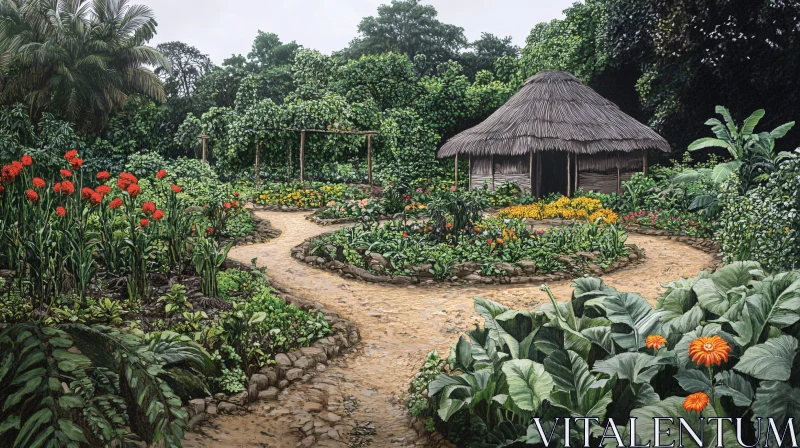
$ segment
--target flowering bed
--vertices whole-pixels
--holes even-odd
[[[274,354],[309,344],[332,332],[322,314],[304,312],[276,297],[260,271],[223,268],[231,244],[222,242],[230,223],[245,211],[235,192],[199,206],[188,206],[184,200],[192,197],[179,185],[170,182],[170,173],[164,168],[142,179],[127,171],[115,177],[105,171],[89,174],[75,149],[65,153],[61,170],[51,177],[27,155],[0,168],[0,356],[3,364],[19,367],[0,374],[0,399],[5,405],[0,425],[17,435],[21,426],[51,425],[49,415],[61,416],[54,425],[90,446],[125,446],[132,432],[152,445],[164,439],[167,446],[179,446],[186,423],[181,400],[207,396],[214,392],[235,393],[244,390],[249,376],[267,364]],[[155,433],[131,423],[155,408],[161,409],[148,420],[160,430]],[[62,407],[70,403],[91,413],[80,413],[74,422]],[[54,382],[68,387],[46,387]]]
[[[625,245],[626,235],[618,228],[585,223],[533,231],[527,228],[524,220],[491,218],[481,220],[462,231],[456,231],[451,220],[441,224],[429,219],[414,219],[404,216],[381,224],[364,224],[342,229],[312,241],[308,251],[310,257],[336,261],[385,275],[430,277],[436,280],[450,280],[454,277],[464,277],[472,274],[488,277],[541,274],[570,271],[576,273],[587,272],[591,265],[605,268],[619,258],[627,257],[629,248]]]
[[[562,197],[555,201],[548,203],[541,201],[533,204],[512,206],[501,210],[496,214],[500,217],[511,218],[544,219],[559,218],[569,220],[585,220],[594,222],[600,219],[607,223],[615,223],[619,217],[611,210],[603,207],[600,200],[583,196],[574,198]]]
[[[622,224],[635,224],[640,226],[666,230],[673,234],[695,236],[707,238],[713,236],[712,225],[714,223],[709,222],[700,215],[692,213],[666,210],[648,211],[640,210],[622,215]]]
[[[629,419],[638,418],[636,444],[645,446],[654,433],[653,417],[683,418],[704,441],[703,446],[736,445],[734,421],[740,420],[742,440],[761,440],[770,429],[755,417],[772,417],[779,432],[798,411],[800,365],[797,361],[800,288],[800,270],[767,276],[755,262],[737,262],[709,274],[704,271],[697,277],[668,284],[655,309],[639,294],[618,292],[596,278],[576,279],[571,301],[558,303],[545,285],[550,301],[531,311],[517,311],[487,299],[475,298],[475,311],[484,319],[484,325],[468,332],[455,343],[446,362],[435,353],[429,354],[423,369],[412,382],[408,403],[411,414],[427,420],[426,428],[434,428],[459,446],[505,446],[499,441],[538,444],[552,433],[563,444],[563,417],[588,416],[599,419],[585,432],[579,427],[570,436],[573,441],[587,439],[586,446],[600,446],[602,436],[614,438],[606,423],[616,425],[625,446],[630,438]],[[661,442],[669,445],[679,437],[678,420],[661,420]],[[725,415],[723,442],[716,442],[717,425],[702,425],[699,419]],[[541,418],[542,429],[531,423],[532,416]],[[552,429],[557,417],[561,428]]]
[[[256,204],[268,206],[287,207],[292,207],[304,209],[318,208],[332,201],[356,200],[370,197],[370,190],[367,186],[344,184],[326,184],[318,182],[305,183],[295,182],[290,184],[278,183],[270,183],[265,186],[255,199]]]

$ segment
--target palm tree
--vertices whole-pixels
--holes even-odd
[[[148,7],[141,5],[129,5],[127,0],[0,0],[0,103],[23,101],[28,105],[30,118],[35,121],[43,112],[50,112],[74,122],[86,131],[97,131],[105,125],[110,115],[122,109],[129,95],[136,94],[148,97],[158,102],[164,102],[166,98],[163,85],[149,67],[169,69],[169,63],[159,51],[144,45],[155,35],[156,23],[153,11]]]

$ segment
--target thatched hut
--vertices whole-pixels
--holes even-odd
[[[629,179],[634,173],[647,171],[647,150],[670,151],[669,143],[653,130],[624,113],[613,103],[604,98],[569,73],[558,71],[544,71],[528,79],[519,92],[483,122],[451,138],[438,152],[438,157],[469,157],[470,188],[479,188],[486,182],[491,189],[505,181],[512,181],[540,197],[555,191],[569,195],[579,188],[607,193],[618,192],[622,181]]]

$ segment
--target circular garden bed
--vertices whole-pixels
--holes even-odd
[[[403,222],[399,220],[378,224],[347,227],[310,238],[293,249],[292,254],[296,259],[313,266],[332,271],[347,278],[354,278],[370,282],[404,285],[417,284],[506,284],[539,283],[564,279],[590,274],[596,275],[610,272],[640,261],[644,256],[644,251],[634,245],[625,244],[625,234],[617,227],[584,223],[563,224],[550,229],[531,230],[523,220],[488,218],[471,227],[469,231],[452,234],[437,234],[433,227],[413,221]]]

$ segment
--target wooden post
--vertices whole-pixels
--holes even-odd
[[[305,134],[305,130],[301,130],[300,137],[300,182],[304,181],[304,156]]]
[[[454,166],[455,164],[454,175],[454,184],[457,190],[458,186],[458,162],[459,162],[458,158],[458,153],[456,153],[455,157],[455,161]]]
[[[643,173],[646,177],[647,175],[648,167],[648,163],[647,150],[643,150]]]
[[[617,194],[620,195],[621,193],[621,183],[620,162],[620,158],[618,153],[616,158],[617,162]]]
[[[202,141],[202,153],[201,160],[202,164],[205,164],[207,160],[207,152],[206,141],[209,137],[208,135],[202,134],[201,135],[197,137]]]
[[[529,174],[530,182],[531,194],[534,194],[534,184],[533,163],[533,150],[531,150],[529,157]]]
[[[260,143],[257,142],[256,145],[255,159],[254,176],[254,181],[255,189],[258,190],[260,186],[260,168],[259,164],[260,160],[259,161],[260,151]]]
[[[567,154],[567,197],[571,196],[571,170],[572,172],[570,160],[571,162],[571,155],[568,151]]]
[[[579,176],[578,157],[578,153],[576,153],[574,163],[575,167],[574,176],[575,174],[574,181],[574,186],[576,193],[579,188]]]
[[[541,175],[542,171],[541,156],[541,152],[537,152],[537,181],[536,196],[537,198],[541,198]]]
[[[494,180],[495,174],[494,156],[495,155],[491,154],[490,162],[491,166],[492,189],[494,192],[495,186],[495,178]]]
[[[371,134],[367,134],[367,151],[368,173],[368,183],[370,186],[373,184],[372,175],[372,164],[371,141]]]
[[[471,165],[472,167],[471,158],[471,154],[469,154],[468,159],[468,190],[471,190],[471,184],[472,174]]]

